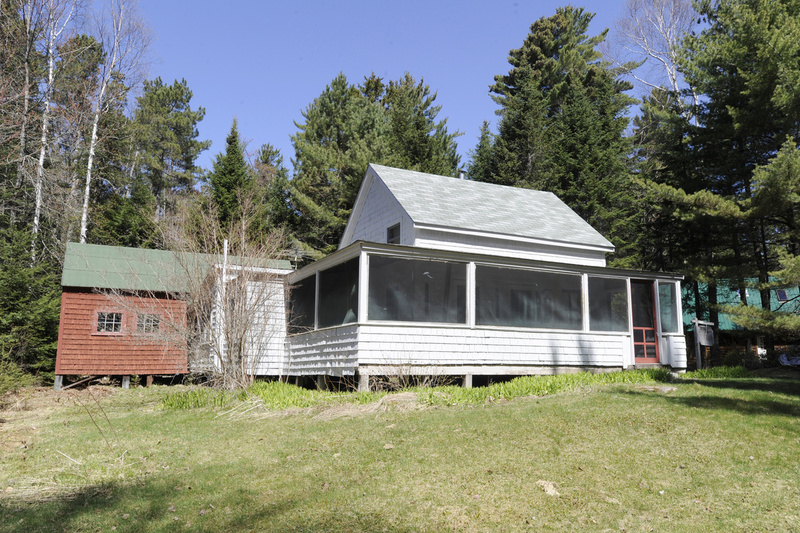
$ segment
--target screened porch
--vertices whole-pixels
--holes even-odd
[[[678,294],[680,276],[482,256],[359,242],[291,275],[287,374],[375,374],[402,365],[406,371],[455,374],[548,373],[584,368],[603,370],[645,365],[665,365],[680,369],[687,365]]]

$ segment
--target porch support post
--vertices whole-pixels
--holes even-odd
[[[147,375],[145,381],[145,386],[148,387],[152,386],[153,382],[153,375]]]
[[[462,383],[462,387],[465,388],[472,388],[472,381],[473,375],[471,374],[465,374]]]
[[[316,376],[316,383],[317,389],[322,390],[327,390],[326,376],[323,374]]]
[[[369,392],[369,374],[359,372],[358,392]]]

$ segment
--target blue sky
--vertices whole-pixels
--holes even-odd
[[[435,102],[442,106],[439,118],[448,117],[448,129],[465,133],[457,141],[464,166],[475,145],[483,120],[494,121],[496,106],[487,92],[494,75],[508,72],[507,56],[510,49],[520,47],[533,21],[552,14],[565,2],[542,1],[408,0],[397,2],[341,0],[337,2],[314,0],[264,1],[220,0],[140,0],[139,9],[153,32],[148,78],[159,76],[167,83],[184,77],[194,94],[191,107],[204,107],[207,114],[199,126],[200,138],[212,140],[212,148],[200,155],[199,166],[210,169],[214,156],[223,150],[233,118],[237,116],[241,135],[251,151],[268,142],[280,149],[289,171],[294,153],[289,137],[297,132],[294,122],[303,122],[301,113],[339,72],[343,72],[351,83],[358,83],[373,72],[387,80],[398,79],[407,71],[439,93]],[[625,2],[587,1],[577,5],[597,14],[589,31],[594,35],[611,25]]]

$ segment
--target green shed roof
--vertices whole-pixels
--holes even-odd
[[[214,265],[222,263],[222,257],[202,254],[179,253],[168,251],[86,244],[67,243],[62,279],[62,287],[73,287],[178,293],[187,291],[188,287],[188,272],[198,269],[204,272]],[[288,270],[292,267],[289,262],[284,260],[274,260],[260,263],[258,267]],[[229,257],[232,264],[243,263],[234,257]]]

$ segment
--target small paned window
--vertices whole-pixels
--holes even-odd
[[[139,313],[137,319],[137,333],[155,333],[159,331],[160,317],[156,314],[149,314]]]
[[[400,225],[399,223],[387,228],[387,244],[400,244]]]
[[[121,333],[122,327],[122,313],[116,312],[98,312],[97,319],[97,327],[96,329],[97,333]]]
[[[785,289],[777,289],[776,291],[776,295],[779,302],[787,302],[789,299],[787,292]]]

